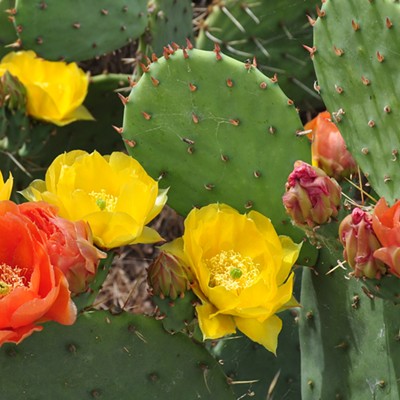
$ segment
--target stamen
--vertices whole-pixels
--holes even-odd
[[[0,298],[8,294],[17,287],[22,287],[28,285],[27,278],[26,273],[27,275],[27,269],[22,269],[16,266],[11,266],[7,264],[3,263],[0,266]]]
[[[222,251],[210,259],[206,260],[206,264],[211,273],[209,285],[212,287],[219,286],[223,286],[227,289],[240,291],[245,288],[251,286],[257,278],[260,272],[259,269],[259,264],[254,263],[251,257],[247,256],[243,256],[239,253],[232,250],[227,251]]]
[[[100,192],[91,191],[89,194],[95,201],[100,210],[103,211],[113,212],[115,209],[117,203],[117,199],[116,197],[112,195],[107,193],[103,188]]]

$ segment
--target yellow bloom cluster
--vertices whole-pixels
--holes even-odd
[[[34,118],[46,121],[61,126],[65,125],[77,120],[92,120],[93,118],[89,112],[82,104],[87,94],[89,80],[87,75],[74,63],[68,64],[62,61],[47,61],[41,58],[37,57],[33,51],[21,51],[8,53],[0,62],[0,77],[7,71],[11,74],[19,79],[26,89],[27,93],[27,113]]]
[[[236,332],[237,329],[272,352],[276,352],[278,335],[282,327],[282,321],[275,313],[298,305],[293,296],[293,278],[292,267],[298,256],[301,246],[294,243],[289,237],[278,236],[270,220],[258,212],[252,211],[246,215],[242,215],[226,204],[212,204],[200,209],[192,209],[185,221],[185,231],[182,237],[161,247],[166,251],[181,259],[188,267],[194,279],[193,290],[203,304],[196,307],[197,315],[204,338],[215,339]]]
[[[29,187],[21,192],[25,198],[31,201],[45,201],[58,207],[60,216],[72,221],[84,220],[89,223],[93,233],[94,243],[103,248],[108,249],[138,243],[152,243],[163,240],[155,230],[145,226],[160,212],[167,200],[166,190],[159,190],[157,182],[150,177],[139,163],[131,157],[121,152],[115,152],[108,156],[102,156],[96,151],[90,153],[80,150],[75,150],[58,156],[49,167],[46,173],[45,180],[34,180]]]

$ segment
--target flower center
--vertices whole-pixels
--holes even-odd
[[[240,290],[251,286],[259,275],[259,264],[254,263],[251,257],[243,256],[239,253],[232,250],[227,251],[222,251],[210,259],[206,260],[206,264],[210,272],[210,281],[209,285],[212,287],[223,285],[227,290]]]
[[[8,294],[17,287],[27,286],[27,281],[26,274],[27,270],[15,266],[13,267],[7,264],[3,263],[0,266],[0,298]]]
[[[99,192],[91,191],[89,194],[95,201],[100,210],[103,211],[113,212],[115,209],[117,202],[117,198],[114,196],[109,194],[103,189]]]

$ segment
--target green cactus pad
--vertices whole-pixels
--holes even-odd
[[[196,44],[197,48],[211,50],[215,42],[219,43],[223,52],[238,60],[243,61],[250,57],[256,56],[260,70],[271,76],[276,72],[279,79],[279,84],[286,94],[301,108],[308,108],[322,103],[319,95],[313,88],[315,75],[312,63],[302,45],[312,40],[312,29],[307,19],[307,15],[315,16],[315,6],[320,2],[316,0],[281,0],[277,2],[266,0],[228,0],[216,2],[207,18],[200,23],[200,32]]]
[[[279,314],[283,321],[283,327],[279,337],[279,342],[276,356],[269,352],[260,345],[240,335],[229,337],[209,342],[209,349],[223,367],[224,371],[233,383],[233,388],[238,399],[242,398],[263,399],[300,399],[300,358],[298,328],[296,321],[297,310],[289,310]]]
[[[153,53],[159,54],[163,52],[163,47],[175,41],[178,45],[185,45],[187,39],[191,39],[193,30],[192,28],[193,8],[191,0],[151,0],[148,5],[149,13],[149,21],[144,40],[148,46],[146,54]]]
[[[292,226],[282,204],[282,197],[288,175],[292,171],[294,160],[310,160],[310,147],[306,138],[297,136],[297,132],[302,130],[302,125],[292,101],[287,98],[276,83],[264,75],[252,65],[239,62],[217,51],[212,52],[193,49],[173,50],[147,67],[147,71],[133,88],[125,107],[123,135],[129,153],[140,162],[154,178],[160,178],[160,187],[169,187],[169,204],[183,216],[194,207],[216,202],[227,203],[242,212],[257,210],[270,217],[279,233],[289,235],[299,242],[304,234]]]
[[[165,332],[159,322],[147,317],[130,315],[126,312],[116,316],[105,312],[96,311],[80,315],[76,323],[69,327],[48,323],[42,332],[34,334],[18,346],[7,344],[0,349],[0,363],[2,387],[1,396],[5,399],[31,400],[36,399],[82,400],[87,399],[103,399],[112,400],[131,399],[164,400],[186,399],[233,400],[234,396],[219,365],[206,350],[182,334],[171,335]]]
[[[373,188],[380,196],[384,196],[390,203],[399,198],[400,146],[400,115],[399,110],[400,76],[398,72],[400,61],[400,5],[397,1],[381,0],[368,1],[360,0],[325,0],[320,15],[314,26],[314,47],[311,51],[313,58],[322,97],[328,109],[332,113],[349,149],[366,175]]]
[[[301,302],[302,306],[299,320],[301,349],[302,359],[302,400],[324,399],[379,400],[390,400],[400,398],[399,373],[400,369],[399,322],[399,308],[392,303],[374,299],[362,290],[361,285],[354,279],[349,279],[345,270],[338,266],[342,249],[332,253],[323,247],[315,269],[305,268],[303,272]]]
[[[144,32],[147,22],[147,0],[128,1],[122,0],[97,0],[93,3],[82,0],[73,0],[66,2],[61,2],[57,0],[17,0],[16,7],[15,24],[24,49],[34,50],[37,54],[49,60],[55,60],[64,59],[68,61],[79,61],[89,59],[117,49],[136,39]]]
[[[6,11],[13,9],[15,5],[15,0],[0,0],[0,59],[6,54],[12,50],[11,47],[5,47],[17,41],[17,34],[13,24],[9,19],[10,14]]]
[[[374,279],[360,279],[359,282],[363,288],[365,292],[373,296],[387,300],[396,304],[400,304],[400,279],[393,275],[384,275],[380,280]]]

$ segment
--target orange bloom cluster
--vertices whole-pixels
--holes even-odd
[[[0,204],[0,231],[1,235],[0,248],[0,346],[6,342],[18,343],[35,331],[42,331],[42,323],[50,320],[67,325],[73,324],[76,318],[76,308],[71,298],[71,292],[84,290],[88,281],[94,276],[99,259],[106,256],[94,247],[91,241],[88,225],[67,221],[57,216],[56,209],[45,203],[27,203],[19,205],[4,199]]]

